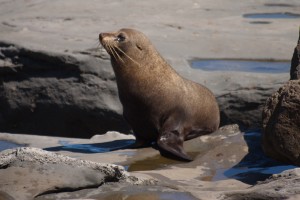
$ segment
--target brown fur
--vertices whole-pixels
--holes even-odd
[[[100,42],[110,55],[112,64],[116,77],[120,100],[123,106],[123,113],[124,117],[132,128],[137,140],[136,142],[137,146],[146,145],[156,141],[162,153],[172,154],[179,158],[186,160],[191,160],[189,156],[184,152],[182,145],[184,140],[191,139],[198,136],[210,133],[218,129],[220,119],[219,116],[219,109],[214,96],[208,89],[201,85],[185,79],[175,72],[160,55],[145,35],[137,30],[129,29],[123,29],[112,33],[100,33],[99,38]]]

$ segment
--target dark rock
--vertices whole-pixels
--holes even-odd
[[[283,172],[279,174],[274,175],[265,181],[259,183],[253,187],[242,191],[231,192],[226,194],[224,199],[231,200],[249,200],[251,199],[260,200],[279,199],[277,200],[292,198],[299,194],[300,194],[300,181],[299,183],[300,175],[300,168],[289,170]]]
[[[64,54],[25,48],[14,44],[0,42],[0,131],[7,132],[73,137],[83,137],[88,138],[96,134],[102,134],[110,130],[118,131],[129,134],[130,129],[122,117],[122,107],[119,101],[115,78],[108,55],[96,49],[92,49]],[[221,109],[221,126],[234,123],[238,123],[242,129],[260,127],[260,116],[264,102],[274,91],[282,85],[285,75],[269,75],[268,77],[244,72],[242,77],[236,73],[211,72],[204,75],[200,72],[187,73],[183,71],[182,75],[187,78],[203,84],[210,88],[216,96]]]
[[[261,84],[256,86],[252,88],[244,88],[236,87],[232,86],[225,94],[217,97],[217,101],[218,101],[221,113],[221,126],[235,123],[239,125],[242,130],[253,129],[251,128],[257,129],[256,128],[260,127],[261,122],[260,117],[264,103],[269,96],[274,92],[274,88],[269,87],[266,85]]]
[[[262,146],[266,154],[271,157],[277,160],[289,163],[300,166],[300,112],[299,114],[300,106],[300,58],[300,32],[297,46],[295,48],[291,63],[290,76],[290,81],[284,85],[267,100],[262,113],[263,127],[263,133]]]
[[[34,148],[27,147],[3,151],[0,155],[0,174],[1,178],[0,185],[0,199],[32,199],[47,194],[64,192],[77,191],[84,189],[96,189],[106,183],[123,183],[139,185],[144,184],[150,184],[155,183],[153,180],[143,179],[131,176],[125,171],[123,167],[111,164],[102,164],[89,161],[80,160]]]
[[[263,110],[262,116],[263,120],[263,135],[262,146],[266,154],[271,157],[278,160],[300,166],[300,99],[300,80],[291,80],[283,86],[275,93],[268,99]]]
[[[72,137],[90,137],[98,133],[104,133],[109,130],[116,130],[128,133],[129,129],[122,117],[122,109],[118,100],[114,74],[111,68],[109,60],[79,54],[76,58],[72,55],[67,54],[63,55],[49,52],[36,51],[5,43],[0,43],[0,53],[3,61],[0,67],[0,131],[22,133],[56,135]]]
[[[295,47],[291,63],[290,75],[290,79],[293,80],[295,80],[300,79],[300,32],[299,33],[299,37],[297,46]],[[300,31],[300,29],[298,30]]]

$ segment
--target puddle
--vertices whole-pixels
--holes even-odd
[[[23,145],[11,142],[10,141],[0,140],[0,151],[6,150],[7,149],[11,149],[19,147],[23,147],[26,145]]]
[[[279,12],[277,13],[254,13],[244,14],[243,16],[244,18],[259,19],[293,19],[300,18],[300,14],[293,13],[287,12]]]
[[[71,142],[62,140],[58,142],[61,146],[46,148],[43,150],[52,151],[66,151],[82,153],[104,153],[113,151],[125,148],[135,142],[135,140],[131,139],[127,139],[123,140],[117,140],[109,142],[98,143],[86,144],[71,144],[69,143]]]
[[[94,200],[98,199],[105,200],[198,200],[188,192],[182,192],[178,191],[162,186],[134,186],[134,185],[126,187],[120,187],[117,185],[107,186],[109,185],[98,188],[98,190],[92,189],[84,189],[79,191],[62,193],[56,194],[57,193],[48,194],[34,198],[38,200],[41,199],[63,199],[60,197],[67,197],[67,199],[89,199]],[[113,191],[110,187],[114,187]]]
[[[267,21],[252,21],[248,23],[252,24],[270,24],[273,22]]]
[[[122,191],[120,192],[113,192],[112,194],[106,195],[101,195],[101,199],[106,200],[153,200],[196,200],[196,198],[191,195],[192,194],[181,192],[167,192],[155,191],[151,192],[147,191],[141,192],[137,192],[133,193],[129,191]],[[98,197],[94,197],[92,198],[96,198]]]
[[[289,4],[283,3],[268,3],[264,4],[265,6],[272,7],[295,7],[296,5]]]
[[[199,69],[207,71],[242,71],[246,72],[263,73],[289,73],[290,69],[290,62],[282,62],[266,61],[244,60],[232,60],[204,59],[202,60],[195,60],[191,62],[191,67],[197,69]]]
[[[135,161],[129,165],[126,165],[124,166],[126,170],[130,172],[137,171],[147,171],[152,170],[161,169],[165,167],[172,166],[176,164],[179,164],[186,163],[186,162],[173,159],[169,159],[164,157],[160,155],[156,155],[158,156],[151,157],[144,160]],[[194,157],[200,153],[198,152],[188,152],[186,153],[192,157]]]
[[[249,148],[249,153],[237,164],[231,168],[222,168],[209,171],[204,177],[201,177],[201,180],[206,181],[216,181],[230,179],[236,179],[251,185],[255,184],[258,181],[263,181],[269,177],[273,174],[277,174],[289,169],[293,169],[297,167],[293,165],[286,165],[275,161],[271,159],[264,155],[263,151],[260,144],[261,132],[245,132],[244,136]]]

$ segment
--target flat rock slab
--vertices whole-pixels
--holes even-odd
[[[230,125],[224,127],[212,134],[196,138],[184,143],[184,147],[190,156],[194,157],[194,161],[188,163],[169,159],[162,157],[156,149],[150,147],[138,149],[127,149],[123,146],[134,141],[134,136],[113,132],[109,132],[104,135],[98,135],[88,139],[65,138],[41,136],[13,134],[8,134],[4,133],[0,134],[0,141],[8,141],[33,147],[45,148],[44,150],[52,151],[78,159],[101,163],[113,163],[124,167],[129,172],[124,172],[127,177],[135,177],[139,180],[146,180],[143,185],[134,186],[130,183],[123,184],[121,181],[109,182],[104,184],[97,188],[85,188],[71,192],[72,191],[59,190],[53,193],[44,194],[36,198],[41,199],[46,198],[50,199],[83,198],[121,198],[127,196],[134,198],[138,198],[144,196],[150,199],[176,199],[176,197],[182,197],[182,199],[218,199],[227,198],[226,194],[238,192],[245,192],[260,181],[264,181],[268,178],[287,169],[294,169],[295,166],[287,165],[277,162],[264,156],[260,144],[261,136],[259,132],[248,132],[244,133],[240,131],[238,125]],[[74,170],[67,165],[63,165],[62,169],[72,169],[71,175],[82,173],[80,169]],[[104,174],[100,172],[99,179],[101,181],[94,184],[102,184]],[[150,184],[145,186],[149,181],[155,179],[157,185]],[[82,175],[84,184],[89,183],[85,175]],[[13,165],[14,169],[20,170],[20,167]],[[40,175],[38,168],[36,174]],[[86,171],[93,173],[92,169]],[[41,178],[47,175],[41,174]],[[53,154],[48,152],[44,155]],[[53,173],[56,171],[49,169]],[[65,179],[71,181],[71,178]],[[52,166],[51,162],[48,166]]]
[[[3,151],[0,155],[0,188],[1,192],[0,195],[4,198],[9,197],[15,199],[31,199],[45,194],[69,191],[75,191],[90,188],[97,188],[105,183],[114,182],[125,182],[135,184],[142,184],[144,181],[135,177],[130,177],[123,167],[111,164],[102,164],[89,161],[85,161],[76,159],[39,149],[30,147],[24,147],[15,149]]]
[[[300,168],[295,168],[297,169],[289,170],[285,171],[279,174],[274,175],[265,181],[259,183],[253,187],[242,191],[237,191],[230,194],[226,194],[225,199],[229,200],[252,199],[268,200],[271,199],[298,199],[300,192],[300,181],[299,183],[300,175]]]

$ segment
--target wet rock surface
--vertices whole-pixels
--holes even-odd
[[[243,132],[235,125],[224,127],[212,134],[185,142],[184,147],[193,158],[194,162],[186,163],[163,158],[155,148],[129,149],[123,148],[134,141],[134,136],[112,132],[102,134],[109,130],[117,130],[127,134],[129,130],[123,120],[121,107],[118,99],[114,75],[107,54],[98,47],[98,32],[111,31],[124,27],[135,28],[144,32],[170,64],[183,76],[206,86],[213,91],[220,105],[223,124],[239,123],[241,128],[256,127],[260,126],[261,114],[265,100],[289,79],[290,74],[286,73],[273,74],[269,73],[216,71],[212,72],[191,68],[190,61],[201,59],[232,59],[289,61],[297,34],[294,28],[299,26],[299,19],[246,18],[246,14],[257,13],[299,13],[299,0],[291,0],[288,4],[274,3],[267,1],[240,1],[230,0],[220,3],[213,1],[160,1],[156,2],[132,1],[45,1],[19,1],[1,0],[0,6],[0,130],[21,134],[0,133],[0,150],[24,146],[38,148],[39,155],[18,157],[23,161],[7,161],[5,167],[0,169],[0,199],[23,199],[27,198],[44,199],[186,199],[280,199],[284,198],[297,199],[298,189],[298,170],[296,166],[278,162],[265,156],[260,146],[261,135],[259,130]],[[84,164],[91,162],[96,166],[116,166],[112,172],[118,171],[125,176],[125,180],[119,176],[115,181],[107,180],[110,175]],[[299,51],[297,46],[293,57],[291,75],[298,72]],[[62,163],[54,163],[46,159],[58,156],[50,152],[55,152],[65,156]],[[8,152],[17,152],[21,150],[7,150],[6,155],[16,159],[18,154]],[[156,178],[155,185],[146,181],[141,186],[139,180],[151,180]],[[65,136],[69,137],[51,137],[39,135]],[[112,163],[117,165],[107,165],[102,163]],[[23,135],[29,133],[38,135]],[[46,165],[39,161],[46,161]]]
[[[127,149],[123,147],[134,140],[134,137],[114,132],[109,132],[104,135],[97,135],[90,139],[82,139],[53,137],[2,133],[0,137],[0,141],[8,141],[33,147],[42,148],[44,153],[37,158],[29,153],[26,160],[22,154],[18,157],[26,162],[7,162],[1,158],[6,168],[0,169],[0,173],[7,175],[8,169],[13,175],[21,169],[31,176],[17,179],[19,184],[22,179],[25,183],[37,177],[49,181],[46,185],[42,184],[36,189],[44,187],[42,191],[51,191],[35,197],[38,199],[95,199],[99,198],[108,199],[112,198],[119,199],[126,197],[139,199],[142,195],[149,199],[224,199],[245,192],[253,192],[249,189],[260,181],[264,181],[273,175],[296,167],[292,165],[287,165],[273,160],[265,156],[260,146],[261,136],[260,131],[246,132],[241,132],[236,124],[223,127],[212,134],[193,139],[184,143],[184,148],[195,160],[187,163],[162,157],[157,150],[151,147],[138,149]],[[121,178],[115,181],[108,181],[102,177],[108,175],[93,169],[82,167],[82,163],[90,163],[92,160],[93,166],[107,166],[103,164],[94,163],[112,163],[117,165],[107,165],[116,167],[125,177],[125,181]],[[4,181],[1,196],[10,195],[8,188],[23,187],[19,185],[10,186],[13,182]],[[53,155],[60,157],[68,156],[61,165],[59,161],[54,165]],[[60,189],[62,185],[75,187],[70,191]],[[87,188],[81,185],[94,184],[101,184],[96,187]],[[14,160],[17,150],[6,150],[10,152],[15,152],[11,158],[5,160]],[[88,175],[94,173],[98,173],[90,180]],[[29,163],[38,162],[34,165],[30,165],[32,170],[28,169]],[[50,159],[45,166],[41,161]],[[16,191],[24,192],[24,188]],[[285,196],[292,196],[291,192]],[[61,154],[56,155],[50,151]],[[25,189],[31,191],[29,186]],[[77,178],[82,180],[77,183]],[[56,180],[56,176],[62,177]],[[69,172],[62,174],[65,170]],[[48,186],[55,186],[54,189]],[[123,166],[127,172],[123,171]],[[13,180],[11,175],[9,180]]]
[[[84,161],[45,151],[37,148],[24,147],[15,149],[3,151],[0,155],[0,168],[1,180],[0,184],[1,192],[0,196],[3,198],[8,197],[12,199],[31,199],[42,196],[46,194],[77,191],[80,190],[100,187],[102,185],[110,183],[119,183],[144,184],[147,180],[142,180],[135,177],[130,177],[128,173],[120,166],[109,164],[102,164],[89,161]],[[148,185],[155,182],[155,181],[148,180]]]
[[[226,194],[224,199],[236,200],[253,199],[267,200],[270,199],[295,199],[299,198],[300,190],[300,185],[299,181],[300,175],[300,168],[291,170],[287,170],[279,174],[275,174],[268,179],[264,181],[259,183],[253,187],[250,188],[243,191],[231,193],[232,194]]]

